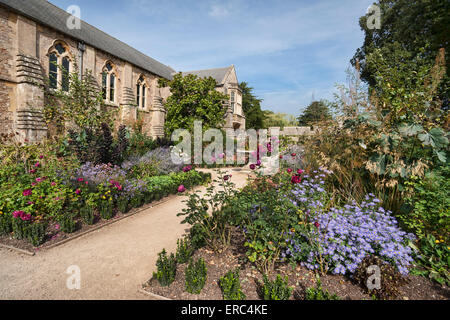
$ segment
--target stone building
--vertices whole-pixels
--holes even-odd
[[[18,132],[21,140],[40,141],[49,135],[43,115],[44,99],[43,85],[67,91],[67,75],[61,70],[78,71],[81,75],[86,68],[91,71],[98,87],[102,91],[107,107],[116,109],[119,121],[126,124],[134,123],[139,115],[143,121],[143,130],[154,137],[163,136],[166,111],[162,105],[170,94],[170,88],[159,88],[157,84],[159,78],[172,79],[176,71],[170,67],[149,57],[124,43],[83,21],[79,21],[79,25],[71,24],[73,17],[65,11],[44,0],[0,0],[0,133]],[[218,83],[217,90],[229,94],[230,100],[224,104],[227,110],[225,127],[245,129],[245,117],[242,111],[242,94],[238,84],[234,65],[226,68],[185,72],[196,74],[201,77],[212,76]]]

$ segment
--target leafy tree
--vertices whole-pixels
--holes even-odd
[[[184,76],[179,72],[171,81],[164,79],[159,79],[158,83],[160,87],[170,87],[171,93],[165,104],[167,111],[167,117],[165,123],[165,133],[169,137],[175,129],[185,129],[193,131],[193,127],[194,121],[198,120],[203,121],[203,129],[216,128],[223,126],[225,119],[226,110],[223,105],[224,100],[228,100],[228,96],[221,93],[215,90],[216,82],[212,77],[206,78],[199,78],[195,75],[188,75]]]
[[[242,91],[242,105],[243,111],[246,117],[246,127],[253,129],[261,129],[264,124],[265,114],[261,109],[261,105],[262,99],[256,98],[253,94],[253,88],[248,86],[247,82],[241,82],[239,85]]]
[[[407,58],[412,64],[417,58],[424,59],[429,63],[433,63],[440,48],[446,48],[445,56],[447,73],[438,90],[441,99],[448,105],[450,76],[450,59],[448,50],[449,40],[448,26],[450,22],[450,2],[443,0],[378,0],[376,4],[381,9],[381,29],[369,29],[367,25],[368,15],[362,16],[359,21],[361,29],[365,32],[365,38],[362,47],[358,49],[351,61],[352,65],[361,69],[361,78],[372,87],[377,83],[376,74],[378,65],[371,63],[368,58],[374,51],[379,50],[389,67],[395,67],[401,58]]]
[[[295,116],[289,114],[283,113],[276,113],[272,111],[268,110],[264,110],[265,119],[264,122],[264,128],[275,127],[279,127],[282,129],[287,126],[295,126],[297,125],[297,121],[295,117]]]
[[[298,126],[309,126],[317,122],[331,119],[332,117],[330,111],[328,107],[328,102],[324,100],[319,101],[313,101],[303,112],[298,118]]]

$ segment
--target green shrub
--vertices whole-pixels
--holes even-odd
[[[339,297],[335,294],[331,295],[328,291],[329,290],[323,290],[322,288],[320,279],[318,277],[316,287],[311,287],[307,289],[306,288],[305,296],[305,300],[339,300]]]
[[[443,284],[450,285],[450,252],[449,247],[444,240],[437,240],[433,235],[429,235],[420,241],[420,254],[415,258],[419,268],[413,269],[412,273],[416,275],[424,276],[443,285]]]
[[[59,221],[61,231],[65,232],[66,233],[73,233],[76,229],[76,222],[73,214],[67,214],[63,215],[58,218],[58,223]]]
[[[284,281],[283,281],[282,277],[278,274],[275,281],[270,281],[266,275],[264,275],[263,280],[263,284],[261,290],[261,295],[264,300],[288,300],[292,293],[292,288],[288,287],[288,279],[287,275]]]
[[[413,177],[406,183],[407,189],[410,195],[406,197],[405,202],[401,209],[401,213],[398,217],[403,226],[417,235],[419,239],[423,239],[428,234],[446,237],[450,234],[450,166],[445,166],[439,170],[435,170],[427,174],[423,178]]]
[[[47,224],[45,223],[32,223],[32,224],[28,226],[27,235],[28,238],[32,244],[32,245],[36,247],[40,245],[44,242],[46,232]]]
[[[205,284],[207,276],[207,269],[204,260],[201,258],[194,263],[191,259],[188,265],[185,272],[185,279],[186,291],[193,294],[199,294],[203,288]]]
[[[169,286],[175,279],[176,273],[177,263],[175,255],[172,252],[168,258],[167,254],[164,248],[158,255],[158,259],[156,263],[157,268],[157,272],[153,274],[153,277],[157,279],[161,286]]]
[[[95,215],[94,214],[94,209],[92,206],[88,205],[85,205],[80,208],[80,215],[83,222],[89,225],[90,225],[94,224]]]
[[[226,273],[223,277],[221,277],[219,281],[219,285],[222,291],[224,300],[243,300],[247,297],[241,290],[240,286],[239,273],[239,268],[234,271],[230,270],[230,271]]]
[[[108,220],[112,218],[114,214],[113,211],[113,206],[111,201],[102,201],[100,205],[100,215],[102,219]]]
[[[117,201],[117,206],[119,211],[124,214],[129,212],[130,210],[129,202],[128,198],[124,197],[119,197]]]
[[[12,221],[12,229],[14,236],[15,239],[23,239],[27,237],[27,226],[30,224],[24,221],[19,218],[13,218]]]
[[[177,248],[176,255],[177,263],[182,264],[188,262],[190,257],[191,257],[195,250],[192,246],[189,240],[185,238],[186,239],[178,239],[177,242]]]
[[[6,235],[12,232],[12,224],[11,219],[10,217],[5,215],[6,214],[2,214],[1,216],[0,214],[0,235]]]

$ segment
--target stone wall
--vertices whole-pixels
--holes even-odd
[[[294,140],[298,139],[298,137],[311,135],[317,132],[318,128],[309,127],[305,127],[299,126],[297,127],[284,127],[282,131],[280,127],[272,127],[268,128],[268,135],[269,135],[275,130],[279,130],[279,135],[282,136],[289,136],[293,138],[294,138]]]
[[[15,86],[13,82],[14,78],[14,67],[15,63],[13,54],[14,50],[14,45],[15,31],[10,22],[9,12],[0,7],[0,133],[8,133],[12,131],[14,92]]]

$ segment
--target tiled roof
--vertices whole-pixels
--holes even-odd
[[[196,75],[201,78],[204,78],[211,77],[215,79],[218,85],[224,84],[223,83],[224,79],[227,73],[232,67],[233,66],[228,66],[230,67],[201,70],[183,72],[182,74],[185,75],[191,74]]]
[[[172,74],[176,71],[171,68],[142,53],[128,45],[83,21],[81,21],[81,29],[70,30],[67,26],[67,20],[70,14],[45,0],[0,0],[0,3],[21,14],[33,20],[50,27],[58,31],[71,37],[119,58],[145,70],[167,79],[172,79]]]

